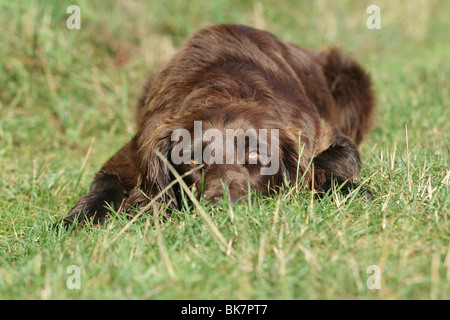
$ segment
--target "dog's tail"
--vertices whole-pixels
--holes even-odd
[[[344,55],[339,49],[334,48],[321,52],[320,57],[320,62],[323,67],[323,72],[332,95],[337,105],[340,114],[339,125],[339,129],[356,143],[359,144],[367,133],[372,123],[374,104],[375,104],[370,77],[356,61]]]

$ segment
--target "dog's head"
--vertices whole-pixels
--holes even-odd
[[[226,194],[232,202],[246,197],[250,189],[262,195],[270,195],[286,184],[310,185],[315,188],[328,184],[334,175],[344,181],[355,176],[359,159],[359,155],[353,143],[335,129],[320,120],[314,125],[307,121],[305,128],[295,127],[283,127],[279,118],[273,113],[255,103],[242,104],[238,103],[218,103],[182,114],[172,116],[162,122],[146,141],[141,142],[142,165],[139,189],[150,198],[162,192],[162,203],[169,203],[172,208],[178,208],[180,204],[180,186],[171,183],[177,178],[169,171],[166,161],[171,164],[199,199],[202,195],[208,201],[215,202]],[[128,203],[148,202],[141,196],[138,201],[133,199]],[[161,159],[155,151],[161,153],[165,159]],[[314,176],[311,169],[316,165]]]
[[[278,190],[283,184],[292,182],[304,173],[308,164],[307,157],[299,162],[299,145],[302,149],[302,142],[299,138],[300,130],[281,126],[278,119],[255,103],[239,104],[234,102],[226,104],[216,104],[184,114],[173,116],[163,122],[152,135],[142,152],[144,161],[142,178],[143,191],[152,195],[165,189],[175,178],[168,168],[166,163],[155,155],[155,150],[159,151],[176,170],[181,177],[192,170],[193,172],[184,177],[186,184],[194,190],[197,197],[203,196],[206,200],[214,202],[226,193],[231,201],[245,197],[251,189],[263,195],[267,195]],[[175,206],[179,203],[178,186],[166,190],[165,203],[170,199]]]

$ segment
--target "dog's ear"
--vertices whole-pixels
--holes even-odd
[[[318,143],[318,151],[313,160],[314,168],[314,187],[319,190],[326,191],[331,188],[334,182],[340,185],[344,184],[342,191],[347,192],[354,187],[355,178],[357,177],[361,164],[360,156],[356,146],[352,141],[337,129],[331,127],[322,132],[321,137]]]
[[[289,127],[284,129],[280,129],[280,137],[279,141],[281,161],[281,172],[287,182],[292,185],[298,181],[300,186],[306,185],[311,180],[311,173],[309,169],[309,161],[312,157],[311,144],[306,135],[305,136],[299,128]]]
[[[161,153],[168,161],[172,143],[171,138],[172,128],[168,123],[161,126],[149,137],[141,142],[140,153],[142,159],[140,172],[137,185],[131,192],[127,200],[127,204],[132,208],[140,208],[144,207],[155,197],[161,193],[160,197],[155,202],[163,205],[167,205],[171,208],[177,208],[178,204],[173,187],[169,187],[172,179],[165,161],[158,156],[155,151]]]
[[[285,177],[288,183],[292,185],[298,181],[300,186],[308,186],[317,190],[325,191],[331,188],[334,182],[340,185],[347,182],[341,190],[347,193],[354,185],[354,181],[358,173],[361,162],[359,153],[355,144],[337,129],[322,120],[320,126],[318,138],[316,143],[310,140],[306,134],[302,133],[300,129],[290,128],[280,131],[283,136],[280,136],[280,145],[282,157],[281,167],[282,173]]]

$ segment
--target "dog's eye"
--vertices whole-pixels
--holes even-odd
[[[250,150],[249,153],[248,157],[250,158],[248,159],[255,159],[259,157],[259,153],[255,150]]]

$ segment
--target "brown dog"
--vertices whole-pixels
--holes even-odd
[[[233,201],[247,194],[250,187],[266,196],[284,185],[299,185],[326,191],[334,183],[352,182],[358,173],[361,158],[356,147],[370,128],[374,103],[370,78],[356,62],[346,57],[337,49],[318,52],[285,42],[266,32],[243,26],[231,25],[216,25],[204,29],[192,36],[160,74],[148,83],[138,111],[139,131],[128,143],[106,162],[96,176],[89,193],[79,200],[64,221],[93,219],[94,223],[102,221],[108,212],[105,204],[113,204],[116,210],[127,211],[145,206],[154,197],[162,192],[159,202],[173,208],[180,208],[180,185],[170,185],[174,178],[167,165],[155,152],[161,153],[180,175],[196,167],[201,168],[184,178],[185,182],[208,200],[214,201],[223,195],[225,186],[229,197]]]

